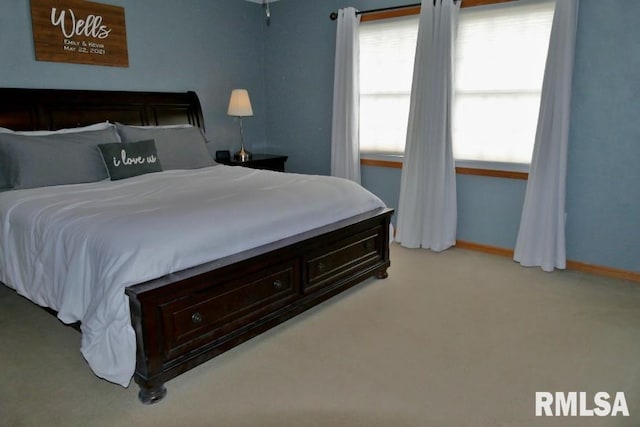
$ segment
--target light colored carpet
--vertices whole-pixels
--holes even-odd
[[[0,425],[6,426],[436,426],[640,426],[640,285],[567,271],[550,274],[522,267],[508,259],[456,249],[437,254],[422,250],[408,250],[394,245],[389,279],[373,279],[167,383],[168,396],[158,405],[144,406],[138,403],[135,383],[126,389],[95,378],[79,352],[80,334],[6,288],[0,286]],[[547,391],[624,392],[631,416],[609,418],[534,417],[535,391]]]

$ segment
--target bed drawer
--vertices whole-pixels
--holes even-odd
[[[164,343],[165,358],[170,359],[197,347],[203,341],[211,341],[223,336],[285,305],[297,296],[299,289],[299,275],[297,265],[293,262],[268,269],[248,278],[226,281],[222,284],[211,286],[190,294],[161,307],[162,325],[166,339]]]
[[[307,274],[304,289],[305,293],[311,292],[350,274],[358,269],[365,268],[369,264],[373,266],[383,258],[382,245],[383,239],[381,239],[382,227],[354,235],[334,243],[327,247],[320,248],[306,259],[306,270]]]

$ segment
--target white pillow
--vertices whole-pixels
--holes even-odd
[[[114,124],[107,121],[98,123],[86,126],[73,128],[68,128],[52,131],[47,130],[27,131],[14,131],[10,129],[6,128],[0,127],[0,132],[7,133],[11,133],[23,135],[34,136],[39,136],[56,134],[77,133],[77,132],[90,131],[103,130],[113,128],[116,126]]]
[[[185,128],[194,127],[194,125],[188,124],[176,124],[172,125],[125,125],[132,128],[145,129],[164,129],[181,128]]]

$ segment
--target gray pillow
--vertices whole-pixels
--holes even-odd
[[[201,129],[195,126],[185,127],[151,127],[143,128],[132,126],[128,126],[117,123],[117,129],[123,142],[134,142],[144,140],[154,140],[161,163],[164,170],[179,169],[194,169],[215,165],[206,145],[206,141]]]
[[[153,140],[147,140],[130,143],[115,143],[101,144],[98,146],[101,152],[110,177],[112,181],[131,177],[153,172],[158,172],[162,171],[162,167],[157,155],[156,145]]]
[[[0,174],[4,179],[5,188],[14,189],[23,189],[48,186],[93,182],[102,180],[108,177],[106,169],[97,145],[103,143],[119,141],[118,135],[115,129],[106,129],[94,131],[36,136],[7,133],[0,133]],[[0,178],[0,185],[4,184]]]

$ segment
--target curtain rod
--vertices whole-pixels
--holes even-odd
[[[415,4],[410,4],[390,7],[361,11],[357,11],[356,14],[357,15],[372,13],[381,12],[390,10],[394,10],[412,7],[421,6],[421,3],[413,3]],[[338,16],[338,12],[333,12],[329,15],[331,20],[336,20]]]
[[[410,4],[388,7],[368,10],[362,11],[356,11],[356,15],[360,15],[387,11],[404,9],[406,8],[417,7],[422,5],[422,3],[414,3]],[[335,21],[338,16],[338,12],[332,12],[330,15],[330,19]],[[496,3],[499,3],[507,1],[512,1],[510,0],[497,0]],[[454,4],[455,3],[461,0],[454,0]],[[434,4],[436,4],[436,0],[433,0]]]

